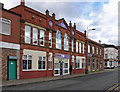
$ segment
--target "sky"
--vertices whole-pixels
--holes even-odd
[[[69,25],[70,20],[72,23],[73,26],[75,22],[76,23],[76,27],[78,31],[83,32],[85,31],[83,30],[87,30],[88,32],[88,37],[93,40],[97,42],[100,40],[101,40],[101,43],[111,44],[116,45],[118,45],[118,1],[120,0],[25,0],[26,7],[27,6],[28,6],[44,14],[46,13],[44,12],[48,9],[50,13],[51,16],[54,12],[56,16],[56,19],[59,19],[64,18],[68,25]],[[4,3],[4,8],[9,9],[15,6],[20,4],[20,0],[1,0],[0,2]],[[90,30],[93,28],[95,28],[95,30]],[[88,30],[87,29],[88,26]]]

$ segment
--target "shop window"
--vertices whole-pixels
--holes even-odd
[[[40,46],[44,46],[44,31],[42,30],[40,30]]]
[[[32,69],[32,56],[30,55],[23,55],[23,70],[27,70]]]
[[[85,59],[82,59],[82,67],[84,70],[85,66]]]
[[[95,69],[95,59],[93,59],[93,67],[92,67],[94,71]]]
[[[72,69],[74,69],[74,56],[72,56]]]
[[[100,67],[102,70],[102,60],[100,60]]]
[[[90,60],[88,62],[88,66],[91,66],[91,59],[87,59]]]
[[[97,58],[97,71],[99,68],[99,63]]]
[[[78,52],[78,41],[76,41],[76,52]]]
[[[47,69],[46,68],[46,57],[42,56],[39,56],[38,65],[38,69],[43,70]]]
[[[27,25],[25,25],[25,43],[26,43],[30,44],[31,42],[31,27]]]
[[[52,48],[52,33],[49,33],[49,47]]]
[[[49,62],[48,67],[49,65],[49,70],[52,70],[52,53],[49,53]]]
[[[11,29],[11,21],[7,19],[3,18],[1,18],[1,22],[2,30],[0,30],[0,34],[10,35]]]
[[[83,45],[83,55],[84,53],[84,43]]]
[[[68,35],[69,34],[65,33],[64,38],[64,50],[69,50],[69,40]]]
[[[36,45],[38,44],[38,29],[37,28],[33,28],[33,44]]]
[[[109,64],[109,66],[112,66],[112,61],[110,61]]]
[[[61,34],[60,30],[57,30],[56,37],[56,47],[57,49],[61,49]]]
[[[72,40],[72,53],[74,50],[74,40]]]
[[[56,63],[54,64],[55,66],[54,65],[55,69],[59,69],[60,67],[59,63]]]
[[[79,64],[80,61],[76,59],[76,69],[79,69],[80,67],[80,62]]]
[[[107,66],[107,62],[106,61],[104,65]]]
[[[81,43],[79,43],[79,53],[81,53]]]
[[[64,63],[64,68],[68,68],[68,63]]]
[[[107,59],[108,58],[108,54],[105,54],[105,58]]]

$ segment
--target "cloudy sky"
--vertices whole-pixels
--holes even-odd
[[[89,38],[98,42],[100,39],[102,43],[118,45],[118,1],[120,0],[24,0],[26,1],[26,5],[40,12],[45,14],[45,10],[48,9],[50,13],[51,16],[53,12],[54,13],[56,14],[56,19],[64,18],[69,25],[69,21],[73,22],[72,23],[72,24],[76,23],[77,29],[78,30],[81,32],[85,32],[83,31],[87,29],[88,26],[88,29],[94,28],[97,30],[89,30],[88,34]],[[15,6],[20,4],[20,0],[3,0],[0,2],[4,3],[4,7],[7,9],[9,9]],[[30,1],[32,2],[29,2]],[[93,2],[90,2],[91,1]]]

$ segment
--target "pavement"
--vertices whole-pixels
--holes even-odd
[[[88,74],[74,74],[70,75],[58,76],[49,77],[39,78],[25,79],[16,80],[12,80],[2,81],[2,85],[0,85],[0,87],[5,86],[13,86],[25,84],[34,83],[42,82],[47,81],[55,80],[64,79],[76,77],[81,76],[87,76],[88,75],[100,73],[114,71],[118,69],[119,68],[114,68],[116,69],[106,69],[102,71],[89,72]]]

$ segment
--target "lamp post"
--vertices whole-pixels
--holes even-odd
[[[96,28],[88,29],[88,26],[86,31],[87,33],[87,44],[86,42],[87,46],[87,54],[86,52],[87,56],[87,66],[85,72],[85,74],[88,74],[88,64],[89,60],[88,51],[88,31],[92,30],[96,30],[94,29]]]

